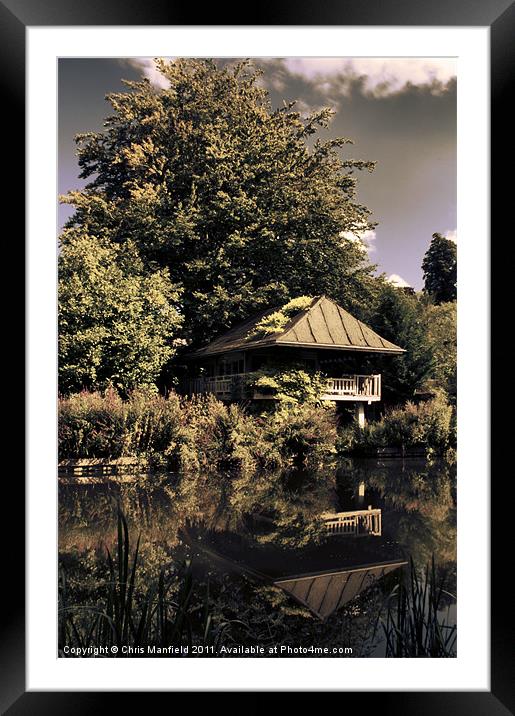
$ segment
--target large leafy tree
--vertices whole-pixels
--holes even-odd
[[[424,292],[437,304],[456,300],[457,296],[457,250],[456,243],[438,233],[434,233],[429,247],[423,259],[422,267],[424,274]]]
[[[416,295],[411,295],[400,289],[384,283],[376,307],[372,325],[380,334],[406,350],[402,356],[385,356],[382,361],[383,395],[386,403],[399,403],[413,398],[415,390],[423,386],[425,382],[433,373],[435,366],[435,360],[433,352],[433,344],[429,336],[424,319],[425,307]],[[379,367],[376,361],[375,368]]]
[[[128,83],[128,91],[108,96],[113,109],[102,132],[78,136],[78,156],[83,178],[90,179],[84,191],[72,192],[64,199],[77,209],[68,227],[78,227],[87,234],[121,245],[131,242],[136,246],[147,271],[154,266],[167,269],[173,283],[183,287],[184,336],[195,346],[265,305],[284,302],[298,295],[326,293],[352,310],[364,302],[373,286],[372,268],[360,244],[346,237],[371,227],[368,209],[356,200],[356,171],[373,169],[373,163],[342,157],[342,150],[351,140],[339,138],[322,141],[314,136],[329,125],[332,113],[327,107],[304,118],[291,103],[274,110],[257,72],[249,62],[222,66],[210,60],[179,59],[171,62],[157,61],[157,67],[169,83],[169,89],[157,90],[146,81]]]
[[[122,247],[71,228],[65,231],[62,248],[59,258],[59,389],[63,394],[84,389],[102,389],[111,385],[124,392],[136,387],[152,383],[157,379],[163,366],[174,354],[174,339],[182,319],[176,307],[181,292],[171,282],[166,269],[145,271],[134,244],[127,241]]]
[[[433,369],[431,375],[437,386],[446,390],[453,404],[456,402],[457,380],[457,302],[447,302],[436,305],[430,303],[426,306],[424,314],[424,323],[428,338],[431,344],[434,361]]]

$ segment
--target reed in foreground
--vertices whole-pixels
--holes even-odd
[[[445,575],[438,577],[433,555],[431,565],[427,564],[423,575],[418,575],[412,559],[410,562],[409,575],[399,575],[399,580],[387,599],[386,617],[379,620],[382,625],[385,641],[386,657],[424,657],[443,658],[456,656],[456,625],[450,625],[444,614],[446,597],[455,598],[445,590]]]
[[[215,624],[209,610],[209,591],[200,605],[193,598],[193,579],[190,561],[186,561],[177,572],[168,572],[164,566],[160,569],[159,577],[142,592],[136,588],[137,574],[140,567],[139,556],[140,541],[139,536],[132,554],[128,526],[125,516],[118,505],[117,516],[117,549],[113,556],[107,547],[106,554],[109,577],[100,600],[88,606],[71,603],[65,571],[61,569],[59,577],[59,657],[78,656],[169,656],[173,647],[188,647],[190,652],[193,643],[212,647],[215,652],[223,642],[231,639],[232,627],[245,628],[244,624],[233,621],[222,621]]]

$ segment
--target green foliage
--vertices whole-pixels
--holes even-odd
[[[301,366],[297,367],[293,364],[287,367],[283,365],[271,365],[250,374],[246,379],[246,384],[251,393],[264,396],[275,401],[271,409],[275,409],[277,401],[280,405],[297,405],[303,403],[309,403],[320,404],[321,395],[326,391],[327,378],[321,372],[309,372]]]
[[[445,302],[455,301],[457,297],[457,248],[456,243],[435,232],[429,247],[423,259],[422,267],[424,274],[424,292],[437,304]]]
[[[434,366],[433,344],[428,335],[424,321],[424,306],[417,296],[410,295],[390,285],[385,284],[380,294],[371,323],[373,327],[380,335],[405,349],[406,353],[401,356],[388,356],[375,362],[375,370],[382,373],[382,388],[383,398],[387,404],[403,402],[412,398],[416,389],[424,385],[427,378],[431,376]]]
[[[172,462],[176,459],[180,444],[186,439],[182,424],[182,412],[179,397],[173,392],[167,398],[145,390],[134,390],[125,401],[111,388],[104,393],[85,391],[59,400],[58,413],[59,459],[72,459],[92,457],[105,458],[115,458],[125,456],[141,456],[154,461],[168,460]]]
[[[211,394],[201,396],[194,396],[182,403],[183,413],[182,417],[189,437],[188,442],[183,445],[180,455],[180,470],[184,472],[210,472],[215,471],[232,475],[255,474],[260,465],[268,461],[267,452],[268,446],[263,444],[263,436],[255,420],[236,404],[227,405],[219,401]]]
[[[180,398],[173,392],[167,397],[140,390],[131,392],[125,402],[111,389],[102,394],[82,392],[59,401],[59,459],[73,459],[85,457],[112,458],[124,456],[142,456],[156,467],[160,466],[186,474],[202,474],[221,473],[232,477],[255,476],[262,470],[288,467],[293,463],[318,464],[333,452],[336,438],[336,422],[334,411],[307,404],[287,406],[260,417],[252,415],[236,404],[226,405],[211,395],[195,396],[190,399]]]
[[[71,192],[63,199],[77,209],[68,226],[79,227],[87,235],[122,245],[134,242],[147,270],[168,269],[172,283],[183,288],[184,327],[182,337],[200,345],[227,327],[261,309],[317,289],[352,310],[354,303],[363,304],[373,283],[373,269],[359,244],[344,237],[344,232],[357,232],[373,227],[369,220],[370,211],[356,200],[356,172],[373,169],[373,163],[342,157],[342,151],[351,140],[342,137],[321,141],[315,135],[328,127],[333,112],[325,107],[304,118],[291,102],[274,110],[258,73],[249,62],[221,66],[210,60],[180,59],[157,62],[157,68],[169,83],[169,88],[157,91],[146,81],[127,83],[129,90],[108,96],[113,111],[100,133],[89,132],[76,138],[81,176],[90,181],[84,190]]]
[[[60,399],[58,406],[58,429],[59,459],[69,458],[108,457],[116,458],[128,453],[127,443],[126,418],[127,414],[126,407],[117,392],[111,389],[104,394],[83,392],[65,399]]]
[[[124,391],[156,381],[162,367],[174,354],[173,340],[182,321],[177,305],[181,292],[171,283],[167,269],[145,271],[134,243],[129,241],[122,246],[113,244],[78,230],[65,231],[59,261],[59,388],[62,393],[75,392],[82,389],[102,389],[111,384]]]
[[[435,385],[447,391],[452,403],[456,405],[457,381],[457,302],[446,302],[438,305],[428,304],[424,314],[424,324],[428,339],[431,345],[434,362],[431,377]]]
[[[258,322],[249,334],[249,338],[262,337],[276,333],[280,333],[295,315],[309,306],[313,299],[308,296],[300,296],[288,302],[278,310],[267,315]]]
[[[293,405],[284,404],[263,419],[269,443],[282,455],[283,462],[290,461],[294,464],[312,468],[317,468],[328,461],[335,453],[335,447],[337,440],[337,418],[334,406],[319,407],[312,403],[307,402]]]
[[[422,447],[428,452],[443,453],[454,446],[455,438],[453,427],[453,408],[448,403],[446,394],[442,391],[437,391],[433,399],[415,404],[409,401],[405,406],[388,410],[379,421],[370,423],[363,428],[353,425],[341,431],[339,447],[343,452],[374,453],[378,447],[397,447],[401,448]]]

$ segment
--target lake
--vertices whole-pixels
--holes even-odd
[[[61,571],[61,600],[62,613],[74,616],[59,642],[86,628],[85,615],[104,609],[106,585],[112,583],[108,552],[116,566],[118,533],[117,504],[121,506],[128,528],[131,567],[138,535],[140,539],[132,608],[141,611],[153,584],[169,583],[171,609],[176,609],[188,583],[188,630],[182,641],[206,645],[205,626],[208,622],[218,653],[196,652],[200,656],[220,655],[220,646],[269,649],[251,656],[285,656],[347,656],[380,657],[387,653],[388,605],[398,592],[400,575],[409,578],[410,566],[398,568],[397,564],[411,560],[423,586],[426,582],[424,571],[434,556],[436,581],[444,587],[438,601],[438,618],[452,628],[456,619],[456,471],[454,462],[418,458],[346,459],[316,472],[295,471],[264,474],[250,482],[241,476],[212,474],[199,476],[145,475],[130,483],[59,484],[59,556]],[[323,513],[363,510],[381,508],[382,527],[380,536],[328,536],[318,518]],[[316,653],[315,648],[328,649],[330,653]],[[269,652],[275,645],[280,647],[277,654]],[[298,652],[286,653],[285,646]]]

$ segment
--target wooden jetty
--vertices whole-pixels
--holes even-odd
[[[132,482],[140,474],[148,471],[148,463],[140,458],[134,457],[121,457],[112,459],[98,458],[65,459],[58,462],[58,477],[60,481],[75,484],[90,484],[109,481],[122,482]]]

